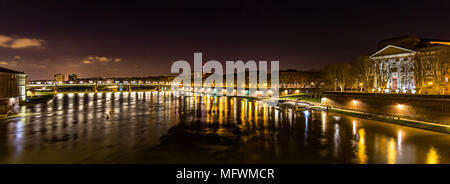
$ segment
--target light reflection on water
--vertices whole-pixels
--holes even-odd
[[[301,109],[287,109],[270,107],[265,102],[231,97],[221,97],[193,94],[187,97],[180,93],[164,92],[119,92],[115,93],[79,93],[59,94],[52,100],[45,104],[21,108],[21,117],[0,120],[0,163],[223,163],[430,163],[449,163],[450,135],[389,124],[324,112]]]

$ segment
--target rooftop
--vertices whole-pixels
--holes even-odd
[[[13,70],[1,67],[0,68],[0,72],[9,73],[22,74],[26,74],[23,72],[15,71]]]
[[[383,40],[378,43],[378,49],[380,49],[384,48],[389,45],[394,45],[400,47],[402,47],[408,49],[415,50],[427,47],[438,45],[450,45],[450,40],[430,39],[425,38],[421,38],[414,36],[402,36],[400,37],[396,37]]]

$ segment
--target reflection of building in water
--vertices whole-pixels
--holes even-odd
[[[397,161],[397,152],[396,143],[394,139],[395,138],[390,138],[388,142],[388,147],[387,152],[388,150],[387,159],[387,163],[390,164],[395,164]]]
[[[432,145],[429,150],[427,154],[426,163],[429,164],[438,164],[439,162],[439,156],[437,151]]]
[[[15,71],[8,69],[0,67],[0,114],[13,113],[17,113],[20,101],[24,101],[26,97],[25,87],[26,79],[26,75],[22,72]]]
[[[327,117],[327,113],[325,112],[321,112],[322,120],[321,118],[322,122],[322,132],[325,136],[326,131],[326,127]]]
[[[359,128],[358,135],[359,135],[358,150],[357,155],[358,163],[363,164],[367,163],[368,159],[367,153],[366,150],[365,135],[365,131],[362,127],[360,130]]]
[[[340,124],[336,123],[334,129],[335,133],[333,137],[333,153],[336,158],[340,157],[339,156],[340,148],[339,150],[340,146],[340,138],[341,140],[340,134],[339,125]]]

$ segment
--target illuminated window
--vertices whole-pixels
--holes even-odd
[[[448,82],[449,82],[448,78],[445,78],[445,81]]]

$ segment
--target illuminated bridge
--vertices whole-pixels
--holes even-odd
[[[27,84],[26,87],[27,91],[34,92],[38,91],[45,92],[55,92],[53,93],[62,92],[87,92],[110,91],[114,92],[119,91],[141,91],[150,90],[163,91],[170,90],[171,86],[168,82],[156,82],[152,83],[97,83],[71,84],[65,83],[57,84],[59,83],[47,84]],[[315,89],[309,88],[279,88],[280,95],[294,95],[296,94],[312,92]],[[201,87],[195,87],[195,91],[192,87],[190,89],[186,88],[182,88],[179,90],[189,91],[193,91],[207,93],[211,93],[210,89],[204,89]],[[226,88],[226,86],[223,87]]]
[[[122,91],[145,90],[165,90],[170,89],[170,84],[156,83],[100,83],[96,83],[74,84],[69,84],[64,83],[60,84],[27,84],[26,87],[27,91],[51,91],[55,92],[76,91],[91,91],[95,92],[100,91]]]

